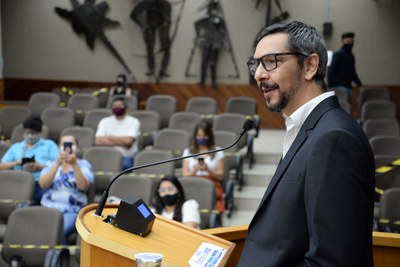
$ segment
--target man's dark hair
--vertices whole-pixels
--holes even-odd
[[[116,77],[118,78],[122,78],[124,81],[124,85],[126,83],[127,79],[125,74],[120,74]]]
[[[355,34],[352,32],[347,32],[342,34],[342,39],[349,38],[354,38]]]
[[[265,36],[276,33],[288,33],[288,41],[287,45],[290,52],[298,52],[306,55],[310,55],[315,52],[319,57],[319,62],[318,69],[315,75],[315,82],[321,86],[325,90],[327,90],[327,86],[325,80],[327,64],[327,49],[325,43],[321,34],[317,31],[315,27],[297,21],[283,22],[271,25],[263,29],[257,37],[256,40],[257,45]],[[302,69],[305,56],[298,55],[298,66]]]
[[[41,132],[42,130],[42,120],[38,117],[28,117],[23,123],[23,129],[28,129],[32,130],[36,132]]]
[[[116,101],[120,101],[123,102],[125,108],[128,108],[128,104],[126,98],[122,96],[120,96],[113,98],[112,103],[112,104],[116,102]]]

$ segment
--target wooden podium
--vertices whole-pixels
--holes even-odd
[[[162,267],[177,266],[189,266],[189,260],[197,250],[203,242],[212,244],[225,249],[226,251],[219,265],[224,267],[234,249],[235,244],[231,242],[213,235],[188,227],[184,225],[157,215],[151,232],[147,236],[142,237],[120,229],[102,221],[108,215],[117,213],[118,205],[107,205],[103,212],[103,218],[95,215],[97,204],[93,204],[85,207],[80,212],[76,222],[76,227],[82,241],[81,246],[80,266],[85,267],[107,267],[111,266],[124,267],[124,266],[135,267],[135,261],[134,254],[142,252],[156,252],[164,255],[162,263]]]
[[[388,233],[376,232],[372,232],[373,238],[373,244],[374,266],[377,267],[396,267],[400,266],[400,234]],[[234,251],[228,261],[227,266],[231,267],[237,266],[240,257],[242,252],[247,234],[248,229],[248,225],[240,225],[242,226],[225,227],[212,229],[208,229],[204,230],[206,232],[235,243],[236,245]]]

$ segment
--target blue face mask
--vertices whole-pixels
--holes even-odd
[[[208,137],[203,137],[205,138],[196,138],[196,143],[199,145],[207,145],[208,143]]]

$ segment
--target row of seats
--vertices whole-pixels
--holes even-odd
[[[109,89],[104,87],[97,87],[91,88],[87,87],[83,88],[75,87],[70,87],[62,86],[60,87],[56,87],[52,89],[52,93],[53,93],[57,94],[60,99],[60,106],[66,106],[69,100],[73,95],[83,93],[90,94],[94,96],[98,99],[98,104],[100,108],[104,108],[107,107],[110,101],[109,96]],[[139,94],[138,90],[134,89],[132,91],[132,95],[137,99],[139,98]]]
[[[30,115],[37,116],[42,116],[43,111],[50,107],[60,107],[60,98],[57,94],[49,92],[37,92],[30,97],[27,107],[11,107],[3,108],[4,116],[0,114],[0,125],[4,125],[2,133],[6,139],[11,133],[12,127],[22,122],[23,119]],[[170,117],[177,112],[177,102],[175,97],[168,95],[154,95],[147,98],[145,110],[158,112],[160,119],[160,128],[168,127]],[[98,103],[96,96],[86,93],[73,94],[68,100],[67,105],[74,113],[74,124],[82,126],[88,112],[94,109],[102,108]],[[227,100],[224,112],[231,113],[239,113],[252,118],[255,123],[256,135],[257,137],[260,125],[257,103],[254,99],[247,97],[232,97]],[[217,114],[217,104],[214,98],[208,97],[193,97],[187,102],[185,111],[201,114],[202,118],[209,118]],[[136,96],[126,97],[128,104],[128,111],[131,112],[138,110],[138,101]],[[10,116],[15,119],[7,125],[6,119]],[[108,106],[103,108],[110,109],[110,100]]]
[[[50,259],[55,256],[59,255],[55,251],[60,249],[55,247],[61,245],[63,218],[61,213],[57,210],[39,206],[31,206],[20,208],[14,208],[8,212],[7,217],[2,217],[8,224],[4,234],[4,238],[2,246],[2,255],[4,260],[12,266],[11,262],[14,255],[21,256],[27,266],[69,266],[67,265],[53,265]],[[194,177],[180,178],[187,199],[195,199],[199,204],[201,215],[201,229],[211,228],[220,226],[218,216],[219,216],[213,209],[215,202],[215,188],[213,183],[206,179],[201,179]],[[0,189],[0,200],[5,197],[15,201],[10,201],[5,204],[0,202],[2,212],[13,204],[23,199],[28,200],[33,196],[33,178],[31,174],[23,171],[7,171],[0,173],[0,184],[7,186],[9,192]],[[116,181],[110,189],[110,194],[116,197],[123,199],[135,195],[142,198],[151,207],[151,197],[154,192],[153,181],[147,177],[135,176],[131,174],[127,174]],[[67,249],[61,249],[61,253],[69,256]],[[79,249],[75,253],[79,262]],[[70,259],[67,257],[62,257],[63,262]],[[79,239],[75,242],[79,247]],[[43,245],[49,246],[46,249]],[[25,194],[20,193],[25,190]],[[28,245],[29,247],[25,247],[22,245]]]
[[[82,150],[82,157],[91,162],[93,170],[96,175],[96,194],[101,194],[107,185],[111,175],[122,171],[122,155],[116,150],[111,147],[102,147],[94,146],[94,131],[88,127],[73,126],[63,130],[61,135],[72,135],[76,136]],[[181,156],[184,149],[190,146],[191,134],[183,129],[175,128],[166,128],[155,132],[152,146],[141,150],[135,157],[135,165],[137,166]],[[226,193],[226,197],[227,209],[230,215],[233,209],[233,182],[230,178],[230,172],[233,171],[235,176],[234,179],[238,182],[240,191],[243,181],[243,156],[240,152],[240,146],[237,144],[225,152],[225,174],[224,185]],[[226,147],[236,141],[238,134],[232,129],[218,128],[219,124],[215,122],[214,134],[216,145],[222,147]],[[181,161],[174,165],[174,169],[167,168],[168,164],[147,168],[143,172],[150,174],[160,175],[175,174],[175,168],[180,168]],[[0,154],[3,155],[11,145],[6,143],[0,143]],[[244,120],[241,114],[227,114],[233,121]],[[22,140],[22,127],[18,127],[20,130],[19,136]],[[228,120],[222,120],[229,125],[234,125]],[[225,116],[220,113],[221,119]],[[247,140],[245,136],[243,140]]]
[[[100,108],[108,108],[111,102],[108,96],[108,92],[107,88],[103,88],[91,89],[87,88],[83,89],[75,88],[58,87],[53,89],[53,93],[57,94],[60,99],[60,103],[64,103],[64,105],[74,107],[74,109],[85,110],[93,109],[95,104]],[[153,110],[160,114],[161,123],[160,127],[163,128],[167,127],[169,118],[171,115],[177,111],[177,102],[175,97],[167,95],[156,95],[150,96],[146,103],[146,110]],[[227,100],[225,107],[225,112],[235,112],[255,117],[257,136],[260,124],[257,113],[258,113],[257,103],[254,99],[247,97],[234,97]],[[215,99],[210,97],[194,97],[186,103],[185,111],[190,111],[195,112],[207,117],[217,114],[217,103]],[[134,95],[128,98],[128,102],[129,110],[133,111],[138,109],[138,91],[133,89]],[[87,95],[87,100],[91,106],[85,107],[85,100],[79,100],[81,94],[91,95],[92,99]],[[98,101],[93,100],[93,97],[98,99]]]
[[[182,155],[183,150],[189,146],[190,139],[190,135],[183,130],[166,128],[159,131],[155,140],[154,145],[150,148],[139,151],[135,157],[134,163],[134,167],[141,166],[157,162],[168,160],[174,157],[178,157]],[[122,157],[117,150],[107,147],[92,147],[87,149],[82,157],[86,159],[92,164],[92,168],[95,174],[95,195],[100,196],[107,186],[109,182],[110,177],[121,171]],[[240,189],[243,182],[243,155],[240,153],[237,144],[225,151],[225,176],[223,180],[223,184],[225,191],[225,199],[228,216],[230,216],[233,210],[233,194],[235,181],[237,181]],[[174,175],[178,174],[177,169],[181,167],[181,161],[177,162],[171,162],[159,165],[144,168],[133,171],[138,174],[153,178],[158,179],[166,175]],[[237,138],[236,134],[226,131],[214,131],[214,135],[216,144],[221,147],[225,147],[233,143]],[[234,172],[235,177],[230,177],[231,171]]]

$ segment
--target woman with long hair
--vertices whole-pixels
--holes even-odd
[[[222,184],[224,177],[224,154],[221,150],[220,152],[209,154],[196,158],[190,158],[183,160],[182,169],[183,176],[188,176],[205,178],[211,180],[214,184],[216,188],[216,194],[217,198],[216,203],[216,209],[222,213],[224,210],[224,192]],[[205,121],[202,121],[197,124],[194,130],[192,140],[192,145],[183,151],[183,157],[197,153],[205,152],[220,148],[215,145],[214,137],[211,124]]]
[[[155,212],[167,218],[172,219],[176,221],[181,222],[186,225],[195,228],[199,228],[200,222],[200,217],[199,206],[196,200],[186,200],[183,188],[178,179],[174,176],[167,176],[162,178],[158,184],[157,189],[155,193],[155,202],[154,204]]]

